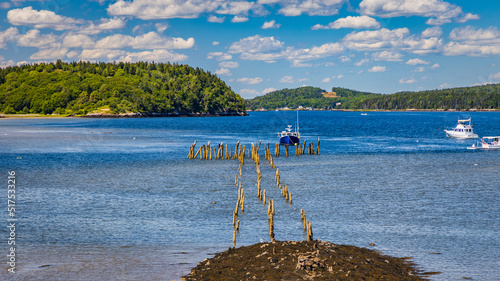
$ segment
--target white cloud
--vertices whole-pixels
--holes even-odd
[[[424,72],[425,71],[425,67],[419,67],[415,69],[414,72]]]
[[[4,31],[0,31],[0,48],[5,48],[8,42],[15,41],[18,36],[19,36],[19,32],[17,28],[13,27],[11,27]]]
[[[83,24],[84,21],[58,15],[51,11],[45,10],[36,11],[30,6],[20,9],[15,9],[8,11],[7,16],[8,21],[13,25],[31,25],[38,29],[45,28],[49,28],[57,30],[62,30],[71,29],[75,28],[76,24]]]
[[[370,60],[366,58],[362,59],[358,62],[354,63],[355,66],[361,66],[365,64],[370,62]]]
[[[221,43],[217,41],[213,41],[212,44],[214,46],[216,46],[220,44]]]
[[[68,48],[59,48],[51,49],[53,48],[49,49],[43,49],[31,55],[30,58],[32,60],[52,60],[59,59],[65,57],[66,53],[68,52]]]
[[[280,27],[282,25],[280,24],[276,24],[275,20],[270,20],[272,21],[266,22],[264,23],[261,28],[264,29],[276,29]]]
[[[259,77],[252,78],[242,77],[244,78],[239,78],[235,81],[246,84],[258,84],[262,82],[263,80],[263,79]]]
[[[457,20],[458,22],[463,23],[469,20],[478,20],[480,19],[479,15],[475,14],[467,13],[466,15],[461,18],[458,18]]]
[[[221,69],[217,69],[215,73],[215,74],[220,75],[231,76],[232,74],[229,69],[225,68],[219,68]]]
[[[480,42],[495,43],[500,43],[500,32],[497,28],[492,26],[486,29],[480,28],[476,30],[473,26],[467,26],[466,27],[454,28],[450,33],[449,39],[459,41],[464,41],[468,43],[474,43],[480,41]]]
[[[312,27],[313,30],[324,29],[337,29],[344,28],[367,29],[375,29],[380,28],[380,24],[373,18],[368,16],[348,16],[345,18],[340,18],[335,21],[330,23],[326,26],[320,25],[318,24]]]
[[[500,72],[498,72],[498,73],[490,75],[491,78],[496,79],[500,79]]]
[[[427,17],[431,18],[425,23],[433,25],[439,25],[451,22],[452,19],[462,22],[472,19],[477,19],[478,15],[473,15],[469,13],[465,15],[459,6],[440,0],[364,0],[360,3],[359,8],[360,14],[364,15],[377,16],[385,18],[392,17],[407,17],[414,16]]]
[[[131,1],[118,0],[108,6],[107,11],[109,15],[122,16],[133,16],[144,20],[157,19],[186,18],[196,18],[201,14],[215,11],[220,6],[221,2],[214,0],[198,0],[176,1],[173,0],[159,1],[139,0]]]
[[[344,55],[340,57],[339,57],[343,63],[347,62],[351,60],[352,59]]]
[[[231,21],[233,23],[239,23],[246,22],[250,19],[248,17],[236,16],[235,15]]]
[[[220,52],[210,52],[207,54],[207,58],[209,59],[213,59],[214,58],[219,61],[227,60],[231,60],[232,59],[232,55],[226,53]]]
[[[223,23],[225,21],[225,17],[218,17],[213,15],[211,16],[207,19],[208,22],[217,23]]]
[[[185,49],[192,48],[195,42],[194,38],[188,38],[187,40],[180,38],[175,38],[165,37],[153,31],[148,33],[141,35],[135,37],[126,35],[118,34],[113,35],[103,38],[96,43],[96,49],[117,49],[126,47],[130,47],[136,49]]]
[[[149,51],[137,52],[128,52],[127,55],[123,56],[117,60],[127,62],[150,61],[160,62],[171,61],[183,61],[187,60],[187,56],[182,54],[178,54],[164,49]]]
[[[426,29],[423,31],[422,31],[421,35],[423,38],[434,37],[440,37],[442,34],[442,29],[438,26],[434,26],[436,27],[431,27]]]
[[[164,30],[168,29],[168,24],[161,23],[157,23],[154,25],[156,29],[159,33],[163,33],[163,31],[166,31]]]
[[[256,5],[255,2],[239,1],[220,1],[221,4],[216,13],[220,14],[239,15],[244,15],[248,14],[249,9],[250,10]]]
[[[426,65],[430,63],[430,62],[422,60],[423,59],[416,58],[415,59],[411,59],[406,62],[406,64],[411,65],[417,65],[422,64]]]
[[[437,37],[425,38],[420,38],[414,35],[411,35],[408,28],[402,28],[391,30],[384,28],[378,30],[368,31],[352,32],[344,37],[342,40],[345,46],[350,49],[354,49],[360,51],[370,51],[381,50],[390,48],[418,54],[425,54],[435,52],[437,52],[439,48],[442,44],[442,40]]]
[[[329,16],[337,14],[339,10],[342,6],[345,1],[343,0],[289,0],[269,1],[265,1],[259,0],[258,3],[261,4],[274,4],[279,3],[280,7],[279,13],[285,16],[299,16],[303,14],[307,14],[311,16]]]
[[[384,72],[386,71],[386,67],[384,66],[374,66],[367,71],[372,72]]]
[[[16,63],[12,60],[5,60],[5,58],[1,56],[0,57],[0,68],[4,68],[12,66],[16,65],[14,64]]]
[[[219,63],[219,67],[228,68],[237,68],[239,67],[239,63],[238,62],[230,61],[225,61],[227,62],[223,62]]]
[[[272,88],[267,88],[262,91],[262,94],[265,94],[276,91],[276,89],[271,87]]]
[[[95,44],[95,43],[89,36],[82,34],[73,34],[69,33],[71,34],[66,34],[63,39],[63,46],[69,48],[93,48]]]
[[[84,49],[80,54],[80,59],[85,60],[95,60],[104,59],[109,61],[110,60],[117,60],[119,57],[124,56],[128,53],[126,52],[121,50],[101,49]],[[69,56],[73,57],[76,55],[72,52]]]
[[[36,29],[31,29],[26,34],[20,35],[17,42],[18,46],[26,47],[49,48],[57,48],[61,47],[58,36],[51,34],[40,34],[40,31]]]
[[[402,84],[410,84],[415,83],[418,81],[413,78],[407,79],[402,78],[402,79],[399,80],[399,83]]]
[[[256,90],[252,89],[241,89],[239,92],[239,94],[243,97],[248,99],[253,98],[262,94]]]
[[[401,61],[403,56],[403,55],[397,52],[389,51],[380,51],[382,52],[377,52],[372,54],[372,56],[373,60],[378,61]]]
[[[229,53],[259,53],[264,52],[275,51],[283,48],[284,43],[280,41],[275,39],[273,36],[269,37],[263,37],[259,35],[254,35],[256,36],[249,37],[242,39],[237,42],[233,43],[229,48]]]
[[[331,82],[331,78],[329,77],[322,79],[322,81],[320,82],[327,83]]]
[[[442,84],[438,87],[443,88],[447,88],[451,87],[451,85],[447,83],[443,83],[445,84]]]
[[[319,59],[343,52],[343,48],[341,44],[337,43],[327,43],[320,46],[314,46],[310,48],[298,49],[291,47],[284,48],[284,43],[272,37],[262,37],[256,34],[256,36],[244,38],[232,44],[229,48],[229,53],[241,53],[240,58],[247,60],[259,60],[269,62],[274,62],[277,60],[284,59],[290,61],[294,67],[308,67],[313,66],[310,64],[305,64],[304,61]]]
[[[491,56],[500,54],[500,33],[496,27],[482,28],[476,29],[470,26],[453,29],[450,33],[450,39],[456,41],[451,41],[443,47],[443,54],[449,56],[457,55],[478,56]]]
[[[437,63],[436,63],[430,67],[432,68],[430,69],[435,69],[440,67],[441,66]]]
[[[450,42],[443,47],[443,54],[447,56],[457,56],[461,55],[474,56],[491,56],[500,54],[500,46],[496,45],[476,45],[464,44],[456,42]]]
[[[293,77],[291,76],[286,76],[282,77],[279,81],[281,83],[294,83],[295,81]]]

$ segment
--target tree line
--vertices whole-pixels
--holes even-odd
[[[264,109],[271,110],[287,107],[292,109],[296,109],[300,106],[327,110],[336,109],[369,110],[405,110],[409,109],[432,110],[471,110],[475,109],[479,110],[500,109],[500,84],[489,84],[479,86],[455,88],[414,92],[400,92],[393,94],[380,94],[358,91],[337,87],[332,88],[332,92],[337,93],[332,97],[325,97],[322,93],[327,92],[321,88],[311,87],[303,87],[295,89],[285,89],[276,91],[245,101],[247,108],[254,110]]]
[[[206,113],[210,114],[244,112],[245,108],[244,100],[216,76],[201,69],[179,64],[146,62],[128,63],[124,62],[114,63],[96,63],[80,61],[68,63],[59,61],[51,63],[40,63],[0,68],[0,112],[8,114],[26,113],[47,114],[84,115],[103,108],[112,114],[125,113],[161,113],[183,114]]]

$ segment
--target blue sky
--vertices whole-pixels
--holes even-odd
[[[0,4],[0,67],[19,64],[54,61],[58,59],[65,61],[136,61],[175,62],[202,68],[216,74],[234,90],[246,99],[275,90],[305,86],[314,86],[329,90],[334,86],[379,93],[392,93],[403,90],[412,91],[478,85],[487,83],[500,82],[500,1],[496,0],[356,0],[241,0],[237,1],[215,0],[131,0],[107,1],[103,0],[83,1],[59,0],[44,1],[30,0],[3,0]]]

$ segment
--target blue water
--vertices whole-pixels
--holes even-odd
[[[260,141],[275,144],[277,133],[296,120],[296,112],[253,112],[247,117],[193,118],[93,119],[0,119],[0,171],[4,178],[1,227],[0,279],[25,280],[165,280],[178,279],[198,262],[233,245],[232,215],[238,196],[234,181],[239,168],[236,160],[201,161],[187,159],[188,148],[193,142],[235,145],[238,140],[247,146]],[[284,156],[275,159],[283,183],[287,184],[293,196],[293,206],[286,204],[274,182],[274,170],[262,159],[262,186],[276,202],[275,233],[278,240],[304,240],[299,210],[303,208],[312,224],[315,238],[332,242],[370,248],[389,255],[411,257],[423,270],[443,272],[431,280],[461,280],[466,277],[476,280],[498,280],[500,250],[500,151],[466,150],[477,140],[458,140],[446,138],[443,130],[455,126],[458,118],[471,118],[478,136],[500,135],[500,112],[370,112],[365,117],[358,112],[315,112],[300,112],[300,128],[302,139],[315,144],[321,140],[321,155]],[[240,215],[240,232],[237,237],[237,247],[268,240],[267,207],[257,200],[255,163],[246,159],[241,180],[246,196],[245,214]],[[7,274],[7,171],[16,171],[16,247],[16,274]]]

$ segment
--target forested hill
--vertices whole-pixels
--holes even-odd
[[[331,93],[323,89],[315,87],[301,87],[294,89],[285,89],[272,92],[265,95],[256,97],[250,100],[246,100],[247,109],[256,110],[262,109],[271,110],[288,107],[294,109],[300,106],[305,108],[310,107],[317,109],[332,109],[347,108],[349,105],[370,97],[378,96],[378,94],[363,92],[341,88],[333,88]]]
[[[24,113],[76,115],[95,114],[135,114],[148,116],[157,115],[229,115],[244,114],[245,108],[244,100],[216,76],[200,69],[178,64],[141,62],[135,63],[101,63],[79,62],[65,63],[59,60],[54,63],[17,66],[0,69],[0,111],[7,114]]]
[[[357,91],[336,87],[332,89],[332,92],[327,92],[323,89],[311,87],[303,87],[295,89],[285,89],[277,91],[246,101],[247,108],[254,110],[264,109],[269,110],[286,107],[294,109],[300,106],[318,109],[386,110],[406,110],[410,109],[423,110],[490,110],[495,109],[500,110],[500,83],[480,86],[423,91],[417,92],[400,92],[393,94],[377,94]]]
[[[440,90],[432,90],[416,92],[401,92],[389,95],[381,95],[363,100],[355,105],[356,108],[378,110],[378,109],[389,110],[421,109],[428,110],[447,110],[451,109],[458,110],[465,110],[476,109],[481,110],[496,109],[500,109],[500,83],[480,86],[444,89]]]

